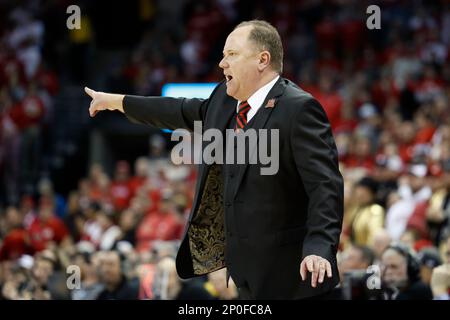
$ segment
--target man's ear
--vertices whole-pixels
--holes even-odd
[[[269,52],[265,50],[266,51],[262,51],[259,55],[259,62],[258,67],[259,71],[262,71],[266,69],[270,64],[271,60],[271,56]]]

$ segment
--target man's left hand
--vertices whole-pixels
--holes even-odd
[[[332,271],[331,264],[325,259],[319,256],[315,255],[310,255],[305,257],[301,263],[300,268],[300,274],[303,281],[305,281],[307,277],[307,272],[312,272],[311,282],[311,286],[315,288],[317,285],[317,283],[323,283],[324,278],[326,273],[329,279],[332,277]]]

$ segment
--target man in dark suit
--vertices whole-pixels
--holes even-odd
[[[86,92],[93,98],[90,108],[91,117],[101,110],[120,110],[132,121],[162,128],[179,128],[194,129],[194,121],[202,121],[203,130],[215,128],[223,132],[227,129],[246,132],[251,129],[278,129],[279,168],[274,175],[261,175],[262,164],[200,164],[195,197],[187,229],[177,256],[177,271],[182,279],[197,276],[225,267],[239,288],[242,297],[252,299],[293,299],[326,296],[339,281],[336,259],[343,214],[343,180],[338,168],[337,151],[327,117],[321,105],[310,95],[288,80],[281,77],[283,54],[281,39],[276,29],[266,22],[253,20],[239,24],[227,38],[220,64],[226,79],[218,85],[207,100],[193,99],[127,96],[97,92],[86,87]],[[269,151],[274,141],[268,143]]]

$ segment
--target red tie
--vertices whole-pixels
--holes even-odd
[[[238,112],[236,116],[236,123],[235,130],[241,129],[245,128],[244,127],[247,123],[247,114],[251,107],[248,103],[247,101],[242,101],[239,105]]]

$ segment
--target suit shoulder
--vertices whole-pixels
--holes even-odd
[[[217,84],[211,93],[209,97],[210,99],[216,96],[217,95],[226,95],[226,85],[225,80],[223,80],[218,83]]]
[[[291,81],[287,80],[286,88],[282,97],[282,100],[285,105],[294,112],[298,112],[298,108],[308,108],[311,106],[318,106],[323,109],[319,102],[314,96],[300,88],[300,87]]]

